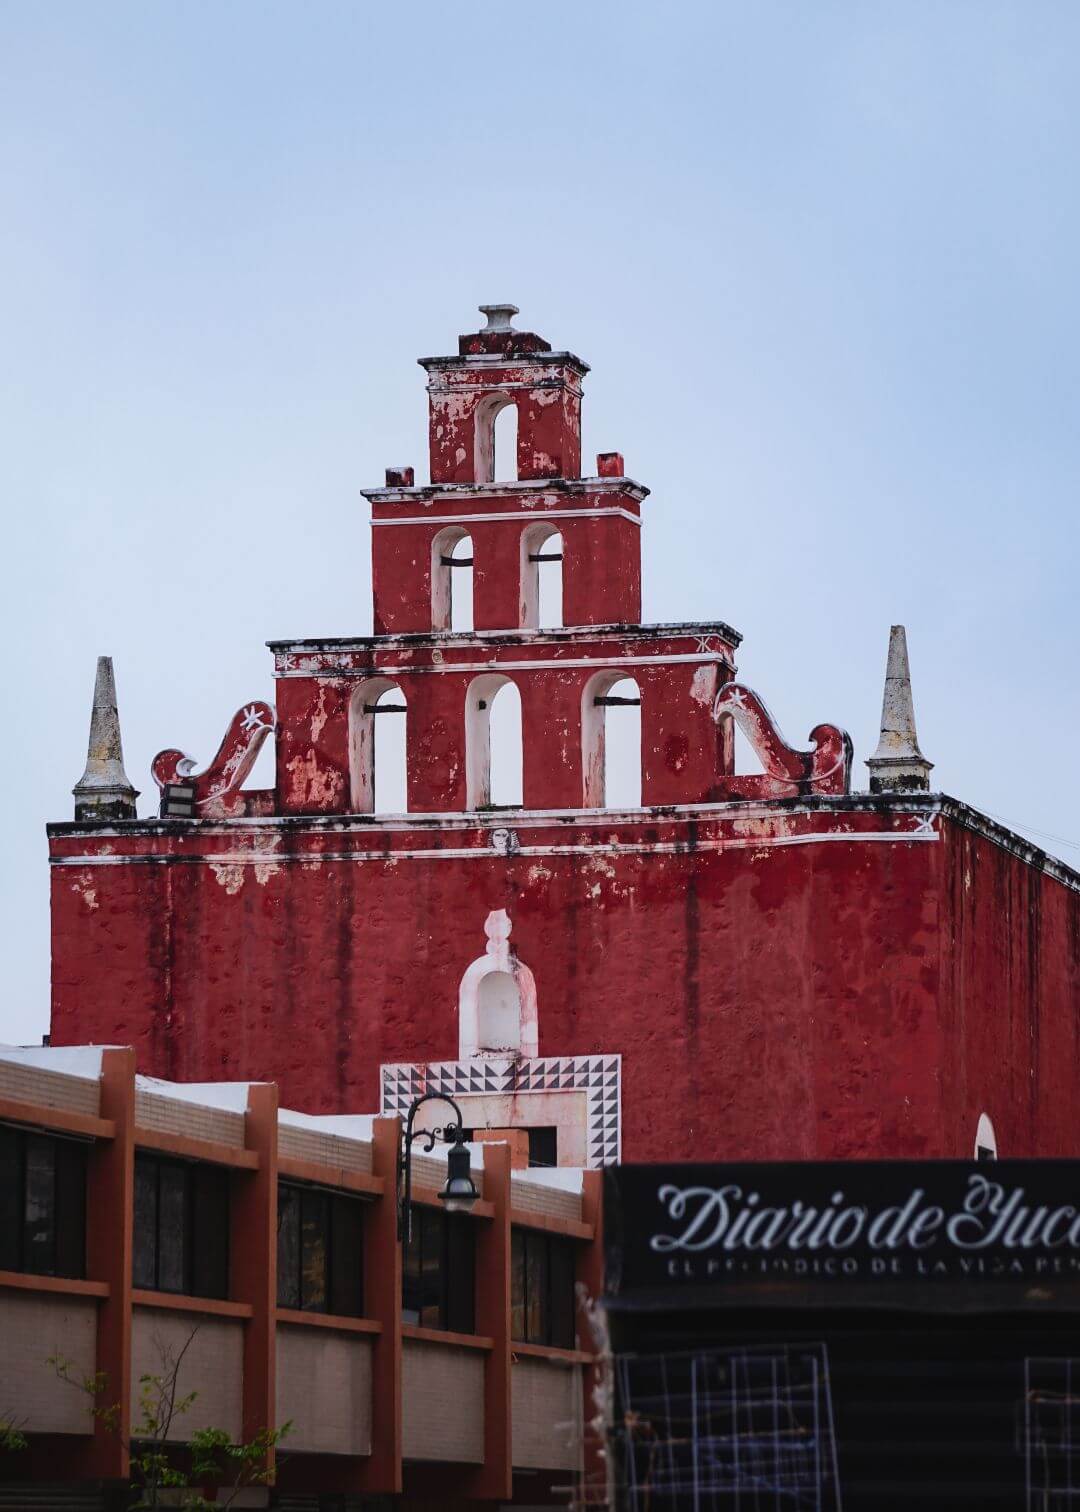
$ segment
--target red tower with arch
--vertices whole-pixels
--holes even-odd
[[[457,355],[427,358],[431,480],[398,466],[372,491],[373,635],[272,642],[276,699],[244,705],[205,770],[171,747],[153,763],[163,810],[140,820],[123,770],[111,675],[100,675],[90,760],[77,792],[76,822],[49,826],[53,884],[53,1043],[132,1042],[145,1070],[176,1079],[277,1079],[288,1105],[316,1112],[398,1110],[424,1088],[453,1092],[476,1127],[524,1126],[559,1163],[600,1165],[612,1159],[968,1155],[986,1118],[1003,1154],[1068,1153],[1080,1076],[1080,877],[960,802],[927,789],[930,765],[917,746],[903,633],[895,631],[870,793],[852,793],[852,743],[836,724],[818,724],[804,748],[786,743],[760,697],[735,678],[739,636],[726,622],[642,624],[640,546],[645,490],[609,452],[583,477],[579,428],[585,363],[512,325],[513,306],[485,306],[485,327],[460,338]],[[605,788],[607,723],[629,709],[641,718],[635,802],[613,805]],[[521,706],[521,795],[509,806],[492,777],[492,714],[515,697]],[[407,793],[395,812],[379,811],[379,730],[403,720]],[[260,744],[274,738],[276,785],[262,792],[243,786]],[[759,772],[735,772],[735,725],[758,754]]]
[[[503,688],[512,684],[521,698],[524,807],[529,810],[603,808],[605,719],[613,685],[628,679],[634,687],[615,697],[641,699],[641,803],[656,805],[714,800],[733,771],[726,727],[717,725],[712,707],[719,689],[733,674],[738,635],[723,622],[642,626],[640,603],[641,506],[649,491],[626,476],[618,453],[600,455],[595,476],[581,476],[580,431],[583,361],[511,326],[512,306],[489,306],[484,330],[460,338],[459,356],[422,359],[428,375],[430,483],[416,486],[412,468],[388,468],[385,488],[370,490],[375,636],[361,641],[273,643],[278,681],[278,793],[285,812],[371,812],[374,800],[374,721],[379,713],[405,710],[409,813],[483,811],[490,803],[490,713]],[[541,625],[541,577],[559,577],[562,622]],[[516,456],[503,458],[495,449],[501,415],[516,411]],[[317,744],[309,739],[313,718],[321,726]]]

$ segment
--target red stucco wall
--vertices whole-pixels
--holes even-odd
[[[487,911],[507,908],[518,953],[537,978],[541,1055],[622,1053],[624,1158],[950,1156],[970,1153],[979,1112],[991,1114],[1002,1154],[1062,1154],[1075,1148],[1080,987],[1080,895],[989,840],[939,816],[936,841],[902,839],[920,821],[902,807],[862,800],[780,819],[656,815],[519,828],[520,842],[534,854],[498,857],[478,824],[395,829],[355,820],[330,825],[140,826],[122,838],[55,826],[53,884],[54,1044],[105,1040],[136,1045],[141,1069],[175,1079],[274,1078],[286,1104],[311,1111],[375,1110],[380,1062],[457,1058],[457,984],[482,947]],[[837,825],[896,837],[854,842],[837,836]],[[655,846],[654,852],[622,853],[611,846]],[[406,854],[442,846],[458,855]]]

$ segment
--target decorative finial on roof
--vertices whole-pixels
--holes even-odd
[[[74,789],[76,822],[105,822],[137,818],[135,801],[139,794],[130,783],[124,768],[112,659],[102,655],[97,662],[87,761],[83,775]]]
[[[511,304],[489,304],[478,307],[481,313],[485,315],[487,323],[482,329],[484,333],[507,332],[513,330],[512,317],[519,313],[519,308]]]
[[[929,774],[933,765],[920,751],[916,730],[905,626],[891,626],[878,748],[866,763],[870,771],[870,792],[875,793],[893,791],[926,791],[929,787]]]

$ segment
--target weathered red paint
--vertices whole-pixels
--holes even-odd
[[[600,832],[574,819],[517,831],[526,847],[551,847],[546,855],[495,856],[483,827],[467,820],[391,831],[360,819],[253,829],[239,822],[227,838],[205,826],[137,825],[130,834],[53,833],[54,857],[109,857],[112,865],[54,870],[54,1043],[118,1040],[135,1044],[143,1069],[176,1079],[279,1077],[288,1104],[318,1111],[377,1107],[379,1063],[457,1056],[456,990],[490,908],[510,909],[518,952],[537,975],[541,1055],[623,1052],[625,1156],[632,1158],[961,1155],[970,1149],[979,1112],[991,1112],[1003,1152],[1061,1154],[1073,1149],[1080,1044],[1074,1007],[1080,988],[1080,895],[946,810],[935,822],[940,839],[906,839],[934,805],[838,800],[806,812],[618,816]],[[895,840],[837,839],[839,828],[895,835]],[[475,855],[439,858],[440,847]]]
[[[540,1056],[623,1055],[623,1154],[627,1159],[968,1155],[980,1112],[991,1114],[1003,1155],[1074,1153],[1080,1058],[1080,878],[953,800],[927,795],[846,796],[851,758],[842,730],[819,725],[805,754],[783,745],[761,707],[750,709],[769,781],[734,776],[730,726],[738,635],[725,625],[638,625],[640,488],[611,453],[593,480],[578,477],[581,364],[532,336],[498,330],[462,338],[461,356],[430,361],[432,485],[417,489],[403,468],[374,493],[376,636],[275,644],[277,789],[246,797],[244,814],[215,821],[53,826],[53,1044],[100,1041],[135,1044],[141,1068],[170,1078],[278,1080],[286,1104],[315,1111],[377,1108],[379,1064],[458,1056],[457,989],[492,909],[509,910],[517,952],[537,978]],[[522,691],[525,810],[467,814],[465,711],[473,678],[501,669]],[[592,808],[581,730],[596,673],[635,677],[641,692],[643,809],[618,814]],[[365,704],[391,685],[408,702],[409,817],[384,819],[355,811]],[[432,632],[432,543],[445,524],[471,517],[478,635]],[[566,629],[538,632],[521,623],[522,530],[547,518],[563,535]],[[491,391],[519,396],[518,484],[476,482],[476,413]]]

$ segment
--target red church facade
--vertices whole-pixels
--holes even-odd
[[[642,625],[639,548],[645,488],[626,477],[618,454],[602,454],[594,477],[581,476],[580,409],[585,363],[510,325],[509,307],[490,307],[486,329],[462,338],[457,356],[429,359],[430,483],[398,467],[372,492],[374,636],[272,643],[276,704],[246,704],[205,772],[171,749],[153,763],[167,817],[138,820],[120,779],[81,789],[77,822],[51,825],[54,1044],[131,1043],[143,1071],[174,1080],[276,1080],[297,1109],[398,1112],[423,1087],[453,1091],[477,1126],[552,1130],[559,1162],[970,1156],[981,1116],[990,1118],[1002,1155],[1059,1155],[1075,1151],[1080,985],[1080,878],[961,803],[930,792],[917,744],[872,760],[874,793],[852,794],[852,745],[837,725],[818,724],[805,749],[787,745],[758,695],[737,681],[738,634],[725,623]],[[605,722],[629,679],[641,704],[641,803],[629,809],[605,806]],[[490,708],[511,683],[521,700],[522,805],[492,804]],[[375,713],[398,708],[407,728],[407,813],[375,813]],[[495,417],[509,405],[517,409],[516,480],[495,482]],[[563,626],[540,626],[539,571],[561,556]],[[266,792],[242,786],[261,742],[275,740],[276,787]],[[759,776],[737,775],[733,753],[736,722],[762,761]],[[473,629],[452,630],[454,592],[472,577]]]

